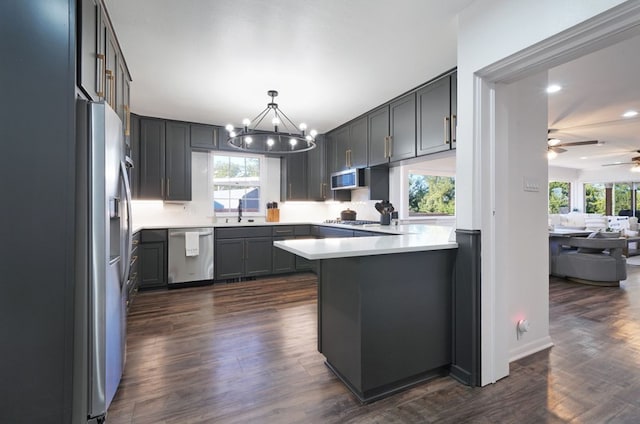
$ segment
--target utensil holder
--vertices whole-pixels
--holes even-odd
[[[390,214],[381,214],[380,217],[380,225],[390,225],[390,222],[391,218]]]

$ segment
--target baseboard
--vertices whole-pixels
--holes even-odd
[[[549,335],[540,339],[530,342],[510,351],[510,355],[509,363],[525,357],[549,348],[553,346],[553,343]]]

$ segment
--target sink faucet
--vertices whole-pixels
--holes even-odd
[[[239,199],[238,208],[238,222],[241,222],[242,218],[242,199]]]

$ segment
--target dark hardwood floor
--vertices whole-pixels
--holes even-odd
[[[175,290],[140,293],[135,300],[128,321],[127,364],[121,385],[109,411],[108,424],[129,423],[498,423],[640,423],[640,267],[629,266],[629,277],[620,288],[586,286],[554,278],[550,278],[550,330],[554,347],[511,364],[509,377],[483,388],[468,388],[447,377],[440,378],[371,404],[361,405],[325,366],[323,356],[316,351],[316,280],[314,274],[302,274],[244,282]]]

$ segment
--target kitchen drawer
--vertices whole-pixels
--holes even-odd
[[[272,237],[272,226],[260,226],[258,227],[245,227],[223,228],[216,228],[215,233],[215,240],[224,239],[242,238],[261,237]]]
[[[167,234],[166,230],[142,230],[140,233],[140,243],[163,242],[167,242]]]
[[[294,234],[297,236],[310,236],[311,234],[311,226],[309,225],[298,225],[294,226]]]
[[[295,236],[294,228],[296,227],[292,226],[278,225],[272,227],[272,235],[275,237]]]
[[[138,245],[139,245],[141,236],[140,232],[135,232],[132,237],[132,246],[134,250]]]

